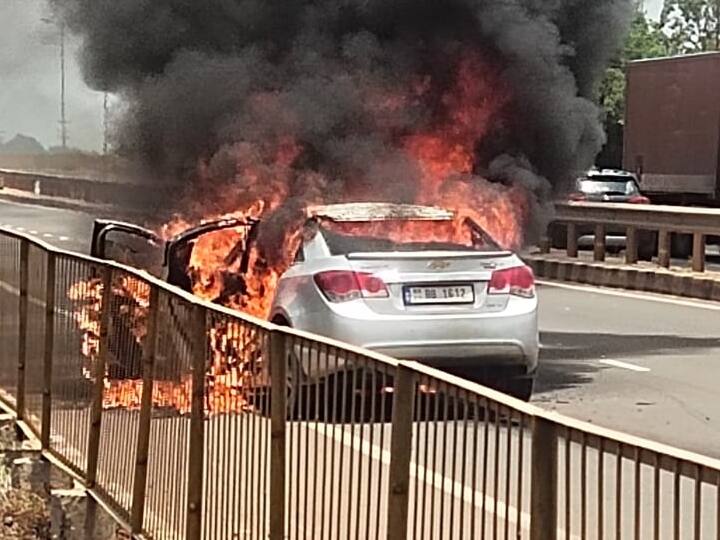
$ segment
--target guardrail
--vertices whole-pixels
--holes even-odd
[[[717,538],[720,533],[720,462],[566,418],[416,363],[398,361],[315,336],[277,326],[202,301],[131,268],[56,249],[23,235],[0,229],[0,396],[40,438],[44,453],[62,461],[102,501],[112,507],[136,535],[159,539],[310,538],[418,538],[422,539],[503,538]]]
[[[152,190],[148,190],[144,185],[117,182],[101,181],[48,174],[0,169],[0,188],[5,187],[44,196],[71,199],[96,204],[119,205],[138,204],[138,202],[147,201],[148,197],[157,197],[160,201],[162,194],[158,194],[157,186]]]
[[[628,264],[637,263],[641,249],[651,255],[657,255],[658,265],[665,268],[670,266],[673,236],[691,235],[693,248],[681,250],[692,254],[692,269],[697,272],[705,272],[705,258],[706,240],[708,236],[720,237],[720,209],[609,203],[556,203],[556,214],[549,235],[541,247],[543,252],[548,252],[551,246],[566,248],[567,255],[574,258],[578,257],[578,238],[582,233],[581,228],[589,229],[584,233],[593,235],[594,261],[605,261],[607,249],[606,242],[608,228],[623,232],[626,238],[625,258]],[[558,230],[558,225],[565,228]]]

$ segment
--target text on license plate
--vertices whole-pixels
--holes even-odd
[[[474,291],[472,285],[455,285],[451,286],[418,286],[406,287],[404,291],[405,303],[408,304],[462,304],[474,302]]]

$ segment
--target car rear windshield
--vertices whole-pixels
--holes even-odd
[[[361,222],[326,222],[322,224],[321,231],[332,255],[345,255],[351,253],[433,251],[494,251],[499,249],[497,245],[482,229],[472,224],[459,224],[453,221],[401,220],[389,220],[387,221]]]
[[[615,177],[595,177],[591,179],[583,179],[579,181],[579,190],[584,193],[589,194],[604,194],[627,195],[635,195],[640,193],[635,182],[631,179]]]

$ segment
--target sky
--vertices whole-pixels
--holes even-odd
[[[6,140],[19,133],[37,138],[46,147],[59,145],[60,91],[59,32],[56,26],[41,21],[48,16],[44,0],[0,0],[0,137]],[[68,120],[69,145],[89,150],[100,151],[102,144],[103,94],[91,90],[83,83],[76,57],[79,43],[72,38],[68,44],[66,116]]]
[[[662,8],[664,0],[645,0],[645,8],[649,15],[654,18],[659,18],[660,12]]]
[[[56,27],[43,21],[48,15],[45,0],[0,0],[0,139],[6,140],[19,133],[37,138],[46,147],[59,145],[60,139],[59,120],[60,100],[59,33]],[[80,43],[76,39],[68,38],[66,115],[68,120],[69,145],[91,151],[101,151],[103,136],[103,95],[88,88],[83,82],[76,57]],[[645,8],[651,16],[658,17],[663,0],[645,0]]]

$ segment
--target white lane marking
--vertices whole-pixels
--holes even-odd
[[[650,372],[652,369],[628,363],[609,359],[598,360],[600,363],[611,366],[636,372]]]
[[[412,462],[410,474],[419,481],[452,497],[459,497],[464,503],[470,503],[475,496],[477,506],[481,506],[489,510],[495,507],[496,502],[493,497],[471,487],[463,484],[438,472],[429,469]],[[367,457],[389,467],[391,456],[390,451],[383,448],[345,430],[341,427],[308,423],[304,427],[316,431],[340,444],[357,451]],[[497,518],[516,524],[517,510],[514,506],[497,501]],[[523,510],[520,514],[521,528],[528,530],[530,525],[530,515]]]
[[[69,237],[65,236],[61,236],[57,239],[60,241],[69,241],[70,239]]]
[[[44,233],[42,236],[46,238],[52,238],[54,235],[51,233]]]
[[[660,295],[649,293],[644,294],[640,293],[588,286],[563,283],[541,280],[536,280],[537,284],[545,286],[579,291],[602,295],[626,298],[670,304],[687,307],[716,311],[720,311],[720,304],[713,304],[680,299],[672,297],[664,297]]]
[[[36,230],[30,230],[29,233],[33,235],[37,235],[38,233],[38,231]]]
[[[4,281],[0,281],[0,290],[2,290],[13,295],[19,296],[20,292],[19,288],[16,287]],[[55,313],[66,318],[71,319],[75,319],[75,312],[67,310],[63,308],[55,307]],[[30,297],[29,302],[40,307],[44,307],[46,304],[44,301],[36,298]]]
[[[14,228],[18,231],[25,231],[25,229],[26,228],[22,227],[19,226]]]

